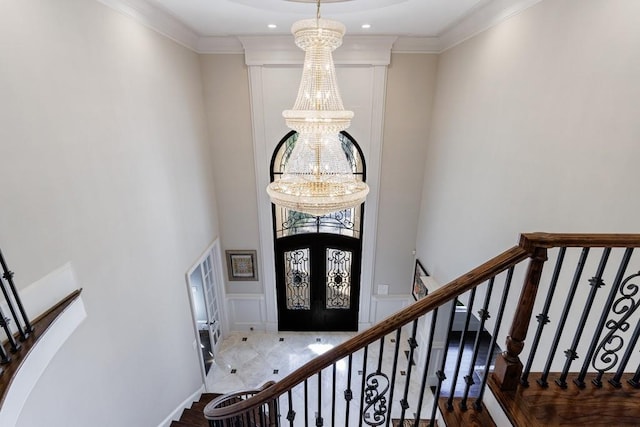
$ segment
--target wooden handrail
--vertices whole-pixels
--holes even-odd
[[[207,406],[211,405],[213,407],[220,405],[220,404],[230,400],[241,398],[248,395],[255,395],[262,392],[275,384],[275,381],[268,381],[259,388],[255,390],[247,390],[234,392],[225,394],[217,397],[210,402]]]
[[[537,248],[570,247],[640,247],[640,234],[590,234],[568,233],[538,233],[526,233],[521,235],[519,246],[527,251],[532,252]]]
[[[317,357],[293,372],[262,393],[258,394],[251,398],[229,406],[217,408],[211,403],[206,406],[204,410],[205,417],[209,419],[221,419],[239,414],[272,400],[328,366],[378,340],[383,336],[428,313],[459,296],[492,277],[527,258],[530,253],[517,246],[506,251],[431,293],[424,298],[336,347]]]

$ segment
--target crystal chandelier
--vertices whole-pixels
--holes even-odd
[[[296,45],[305,51],[302,77],[296,101],[292,110],[284,110],[283,115],[288,127],[298,132],[299,136],[279,180],[272,182],[267,188],[267,192],[273,203],[296,211],[318,216],[357,206],[363,202],[369,190],[367,184],[356,179],[339,138],[339,133],[350,126],[353,112],[344,110],[336,79],[332,52],[341,45],[345,29],[343,23],[320,18],[320,0],[317,0],[317,18],[298,21],[292,27]]]

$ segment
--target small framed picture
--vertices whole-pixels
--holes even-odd
[[[429,276],[427,272],[423,266],[417,258],[415,264],[413,280],[412,289],[412,295],[416,301],[417,301],[426,296],[428,292],[428,290],[424,281],[425,277]]]
[[[257,250],[225,250],[226,255],[228,275],[228,279],[231,281],[258,281],[257,260]]]

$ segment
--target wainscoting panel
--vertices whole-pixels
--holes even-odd
[[[259,331],[266,331],[266,320],[265,299],[263,294],[227,294],[225,299],[227,311],[229,318],[229,327],[230,331],[248,331],[252,330]]]
[[[371,312],[371,326],[379,322],[406,307],[414,300],[410,295],[375,295],[372,297]]]

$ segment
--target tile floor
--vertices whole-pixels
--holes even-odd
[[[206,381],[207,391],[217,393],[256,389],[269,380],[278,381],[316,356],[352,337],[353,333],[282,332],[276,333],[253,332],[232,333],[223,341]],[[343,359],[336,364],[335,405],[332,404],[333,390],[333,369],[329,367],[322,371],[322,380],[319,388],[317,377],[310,378],[307,383],[307,396],[306,405],[304,383],[295,387],[291,394],[291,400],[285,395],[280,398],[280,410],[284,422],[290,403],[296,413],[294,425],[316,425],[316,413],[320,407],[325,426],[346,426],[347,405],[344,395],[348,380],[348,359]],[[416,373],[415,364],[408,386],[406,381],[409,365],[405,354],[409,349],[406,338],[401,337],[394,393],[391,405],[393,418],[399,418],[402,409],[400,403],[406,388],[409,407],[406,411],[406,417],[413,417],[419,402],[422,376]],[[353,355],[351,387],[354,396],[349,405],[349,425],[357,425],[360,411],[360,397],[363,384],[363,370],[367,369],[366,376],[375,371],[379,362],[380,341],[369,346],[365,365],[363,350]],[[381,370],[391,376],[396,340],[395,334],[385,337]],[[428,386],[424,394],[421,418],[429,418],[432,406],[432,396]],[[380,394],[391,381],[378,377]]]

